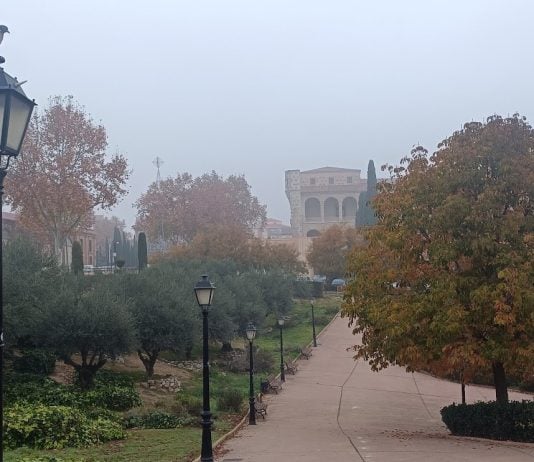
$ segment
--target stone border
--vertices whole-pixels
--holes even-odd
[[[247,411],[243,417],[237,425],[228,432],[222,436],[212,445],[214,450],[223,443],[234,435],[237,431],[243,427],[249,415],[249,411]],[[335,320],[340,314],[339,310],[333,317],[330,321],[315,337],[320,337],[326,330]],[[200,462],[200,455],[191,462]],[[302,354],[299,354],[293,362],[301,358]],[[310,347],[313,343],[312,339],[306,347]],[[280,373],[276,375],[276,379],[280,377]]]

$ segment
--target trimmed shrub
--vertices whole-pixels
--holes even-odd
[[[198,417],[196,418],[188,416],[178,416],[162,411],[153,411],[143,415],[132,415],[125,418],[123,424],[125,428],[165,429],[169,429],[187,426],[198,425],[199,421]]]
[[[6,376],[5,399],[8,404],[13,404],[20,401],[50,405],[56,405],[69,406],[86,409],[104,407],[109,410],[124,411],[141,404],[141,400],[137,391],[133,386],[131,379],[115,378],[111,385],[106,385],[103,380],[96,381],[95,389],[85,392],[76,387],[59,384],[48,378],[27,374],[10,374]],[[125,384],[124,386],[114,384]]]
[[[473,404],[452,404],[441,409],[442,419],[453,435],[487,438],[498,440],[508,440],[526,442],[534,442],[534,401],[512,401],[506,404],[494,402],[480,402]]]
[[[55,354],[49,351],[40,349],[33,349],[31,350],[27,350],[23,352],[23,356],[14,359],[13,364],[13,370],[20,373],[26,373],[42,375],[47,375],[54,371],[56,359]]]
[[[224,389],[218,397],[217,400],[217,409],[220,411],[233,412],[238,413],[241,411],[243,404],[243,395],[241,391],[236,389]]]
[[[89,420],[80,409],[64,406],[48,406],[41,404],[31,404],[26,403],[15,405],[6,409],[4,425],[4,444],[9,448],[24,446],[40,449],[57,449],[65,447],[78,447],[91,445],[116,439],[122,439],[125,435],[121,425],[103,418],[99,418],[95,420]]]
[[[179,403],[187,413],[193,416],[197,417],[201,414],[203,406],[203,402],[201,397],[195,396],[188,394],[184,394],[178,393],[177,398]]]
[[[141,405],[141,400],[138,392],[134,388],[117,386],[98,386],[98,387],[85,393],[80,393],[80,399],[82,407],[103,407],[110,410],[119,411],[124,411]]]

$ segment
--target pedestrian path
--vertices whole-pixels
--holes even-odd
[[[440,417],[439,410],[444,406],[460,399],[460,385],[421,374],[406,373],[403,368],[391,367],[378,373],[371,371],[367,363],[361,361],[355,362],[348,348],[358,340],[347,326],[347,320],[338,317],[320,336],[320,343],[309,360],[300,361],[299,370],[295,376],[287,376],[282,393],[269,397],[268,415],[265,421],[260,418],[256,426],[246,426],[233,438],[225,443],[217,462],[353,462],[534,462],[534,444],[503,442],[450,436]],[[494,399],[494,389],[469,385],[466,390],[468,402]],[[510,400],[532,399],[532,396],[511,392]]]

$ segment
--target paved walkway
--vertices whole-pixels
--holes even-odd
[[[259,418],[257,426],[247,426],[224,445],[225,451],[218,462],[326,462],[330,461],[343,462],[427,462],[534,462],[534,444],[499,442],[450,436],[440,419],[439,409],[460,399],[460,385],[419,374],[409,374],[399,367],[391,367],[379,373],[372,372],[364,361],[355,362],[346,348],[356,341],[347,325],[347,320],[337,318],[322,335],[311,359],[299,361],[300,368],[295,376],[288,375],[282,392],[278,395],[269,396],[268,418],[264,421]],[[468,402],[494,399],[493,388],[468,386],[466,391]],[[511,392],[510,399],[527,399],[531,396]]]

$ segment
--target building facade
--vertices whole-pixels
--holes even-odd
[[[285,171],[285,187],[286,195],[289,201],[291,213],[291,229],[294,237],[314,237],[319,235],[332,224],[341,224],[354,227],[356,215],[360,201],[360,194],[367,190],[367,180],[361,178],[361,170],[331,167],[325,167],[306,171],[292,170]]]

